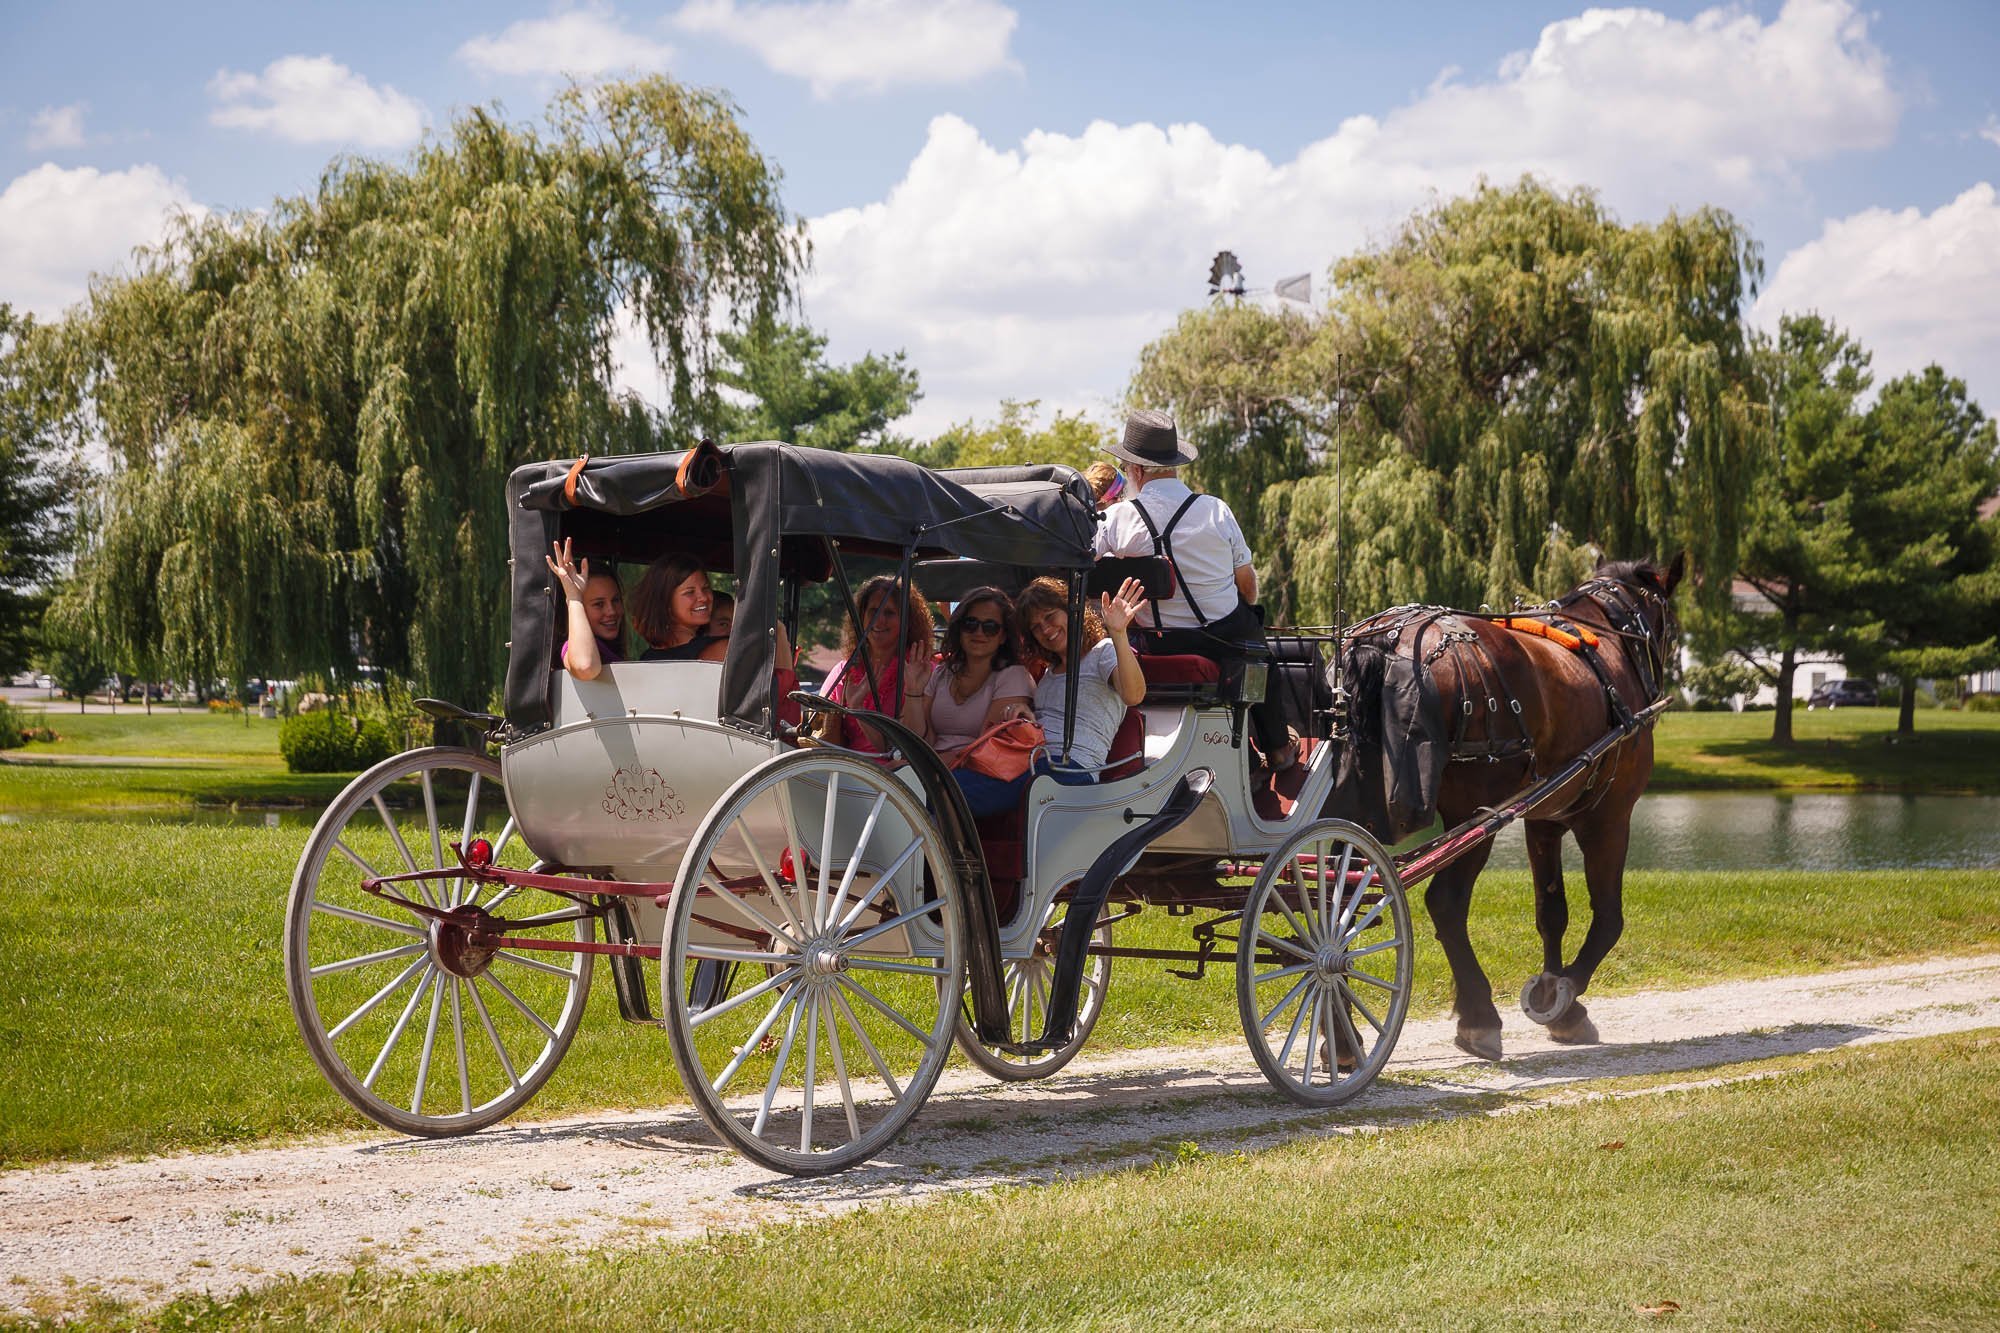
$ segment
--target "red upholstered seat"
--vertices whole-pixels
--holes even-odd
[[[1188,685],[1215,684],[1220,681],[1220,669],[1217,663],[1209,658],[1190,654],[1135,654],[1148,685]]]

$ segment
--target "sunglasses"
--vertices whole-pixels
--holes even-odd
[[[1004,628],[1003,623],[997,620],[980,618],[968,618],[959,623],[961,633],[978,633],[988,635],[1000,635]]]

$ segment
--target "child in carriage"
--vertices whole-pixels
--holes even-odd
[[[584,682],[597,679],[606,663],[624,661],[624,612],[622,588],[616,576],[608,571],[591,574],[588,559],[573,561],[570,541],[555,544],[546,562],[563,589],[567,606],[567,637],[562,649],[562,664],[573,677]]]

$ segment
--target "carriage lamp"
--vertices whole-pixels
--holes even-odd
[[[780,855],[777,871],[779,880],[786,884],[796,884],[796,873],[791,849],[787,846]]]
[[[472,840],[466,849],[465,859],[470,868],[482,870],[490,867],[493,860],[493,851],[491,843],[486,838],[480,837]]]

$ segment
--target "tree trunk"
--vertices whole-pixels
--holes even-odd
[[[1914,735],[1914,716],[1916,700],[1917,682],[1915,676],[1900,676],[1900,698],[1897,731],[1898,736]]]
[[[1772,740],[1775,745],[1788,746],[1793,745],[1793,689],[1796,671],[1795,637],[1788,633],[1779,668],[1776,685],[1776,698]]]

